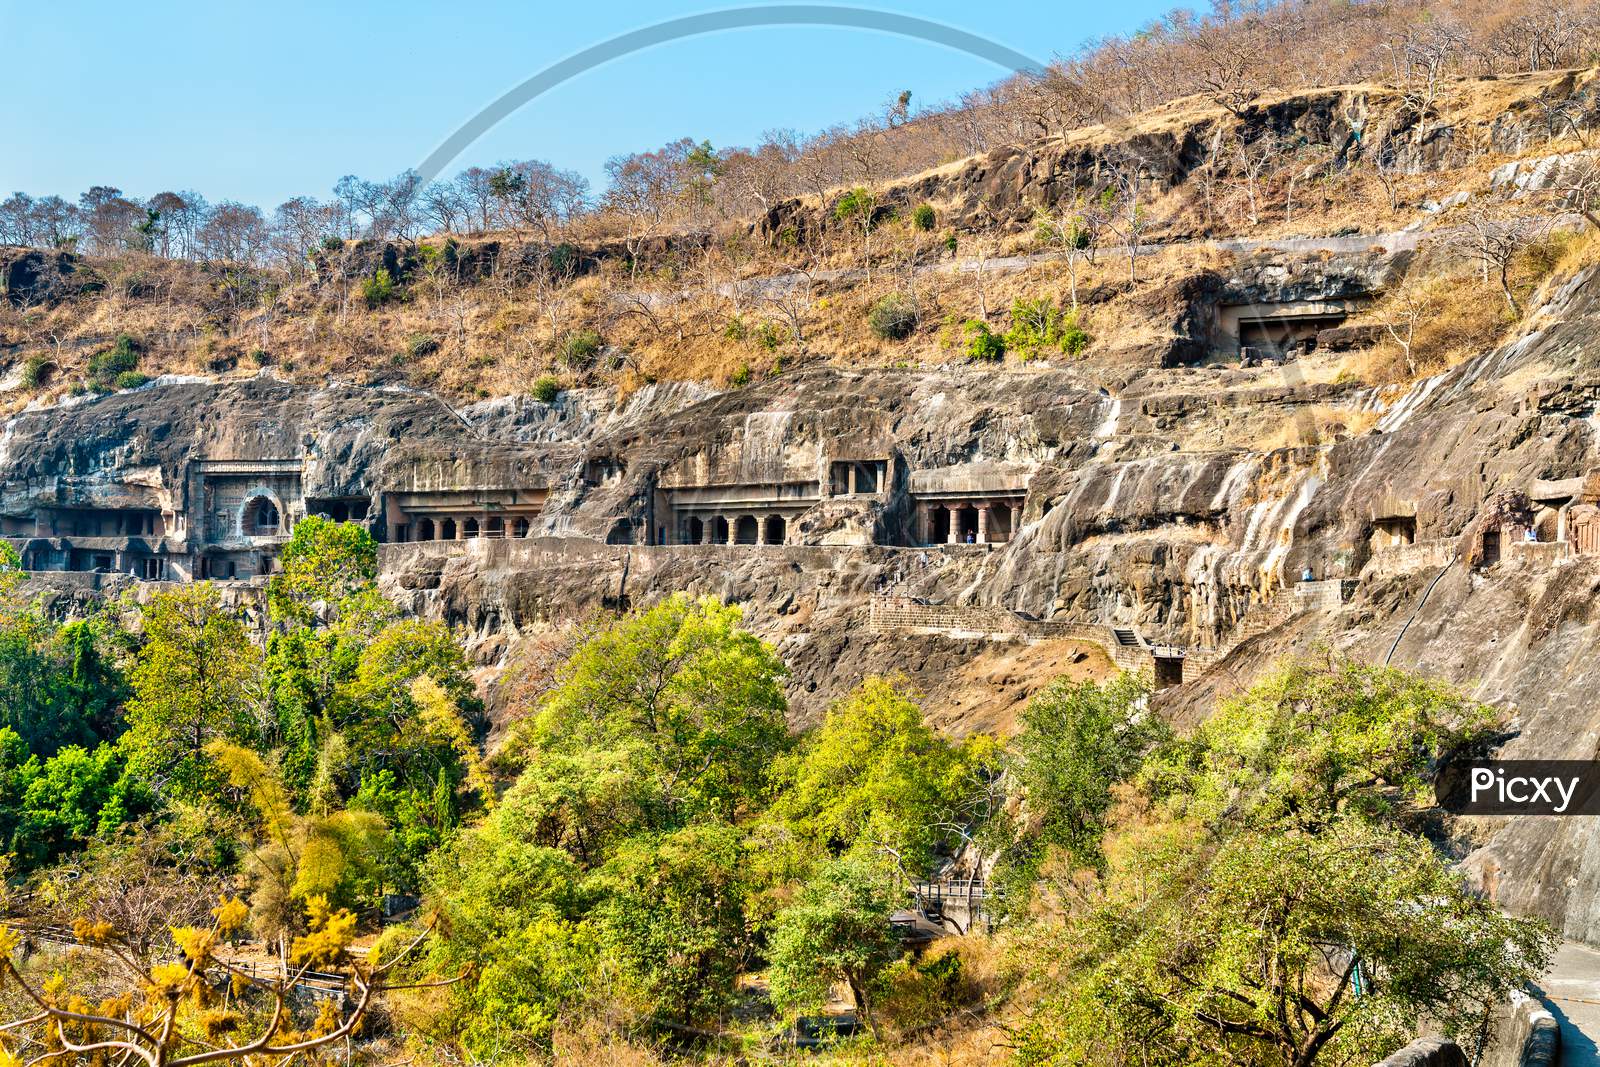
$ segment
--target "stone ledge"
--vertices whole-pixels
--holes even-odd
[[[1417,1039],[1378,1063],[1375,1067],[1468,1067],[1468,1061],[1460,1047],[1450,1039],[1441,1037],[1427,1037]]]

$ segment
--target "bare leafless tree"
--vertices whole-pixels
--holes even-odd
[[[1035,233],[1036,239],[1057,251],[1067,266],[1071,307],[1075,309],[1079,306],[1078,279],[1081,264],[1092,257],[1105,222],[1101,212],[1083,196],[1078,195],[1060,204],[1053,210],[1040,210],[1035,217]]]
[[[814,276],[811,262],[807,262],[780,278],[766,280],[761,290],[763,300],[780,314],[789,330],[792,343],[801,355],[805,352],[806,340],[804,330],[805,316],[813,304]]]
[[[1128,258],[1130,283],[1138,283],[1137,260],[1143,241],[1143,235],[1150,227],[1150,219],[1141,197],[1145,176],[1145,161],[1131,152],[1107,156],[1104,161],[1104,169],[1110,181],[1102,198],[1105,224],[1125,246]]]
[[[1400,347],[1407,377],[1415,377],[1419,371],[1414,349],[1418,328],[1440,313],[1440,303],[1437,291],[1424,280],[1413,274],[1407,276],[1401,285],[1386,295],[1383,305],[1384,311],[1383,325],[1390,336]]]
[[[1449,244],[1460,254],[1479,267],[1484,283],[1497,283],[1513,318],[1521,318],[1522,310],[1511,283],[1510,271],[1519,254],[1547,228],[1546,220],[1525,216],[1513,215],[1481,203],[1466,213]]]
[[[1572,212],[1581,216],[1593,229],[1600,230],[1600,154],[1582,151],[1560,161],[1549,193],[1554,209],[1559,212]]]
[[[682,195],[684,177],[682,163],[690,143],[684,141],[657,151],[614,157],[606,163],[606,169],[611,183],[602,205],[624,222],[626,247],[630,260],[630,276],[636,285],[647,242],[661,232],[671,207]]]

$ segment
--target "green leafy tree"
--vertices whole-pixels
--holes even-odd
[[[390,877],[401,883],[413,880],[416,864],[457,824],[463,805],[457,794],[478,759],[471,724],[479,710],[462,651],[445,625],[404,618],[377,589],[377,544],[363,526],[312,517],[299,523],[281,555],[282,569],[268,585],[269,608],[279,627],[268,642],[267,674],[286,786],[297,810],[340,807],[347,800],[406,829],[391,839]],[[490,794],[481,774],[473,785],[486,799]],[[414,696],[424,680],[425,705]]]
[[[1373,819],[1403,820],[1432,805],[1432,774],[1442,758],[1480,750],[1492,737],[1499,714],[1447,685],[1396,669],[1330,659],[1293,661],[1220,706],[1218,712],[1192,735],[1166,748],[1145,770],[1152,793],[1202,818],[1244,818],[1259,826],[1312,831],[1346,813]]]
[[[448,1027],[439,1031],[440,1038],[460,1042],[469,1052],[487,1062],[533,1052],[548,1053],[560,1018],[589,1004],[614,984],[614,966],[597,952],[594,928],[589,924],[564,922],[549,914],[528,919],[497,942],[482,969],[476,973]]]
[[[826,863],[802,889],[798,900],[778,914],[771,936],[768,974],[773,1002],[788,1014],[820,1008],[829,999],[835,983],[847,984],[860,1014],[876,1034],[872,992],[882,971],[900,954],[900,945],[890,921],[896,902],[890,883],[882,870],[862,857],[848,857]]]
[[[692,210],[698,212],[712,204],[714,185],[724,169],[724,162],[708,140],[704,140],[688,151],[684,158],[685,183],[684,194]]]
[[[122,728],[122,709],[130,694],[121,660],[127,651],[127,637],[106,614],[97,614],[89,618],[66,623],[57,630],[54,640],[63,663],[57,700],[62,721],[74,723],[79,735],[103,741],[114,740]]]
[[[976,737],[963,746],[948,742],[928,727],[917,704],[891,681],[875,676],[829,709],[823,723],[785,767],[786,786],[773,811],[792,825],[800,838],[822,851],[836,855],[860,847],[891,858],[909,878],[923,877],[937,845],[969,823],[973,804],[985,791],[985,779],[999,755],[989,738]]]
[[[25,610],[0,620],[0,725],[16,730],[31,751],[48,754],[67,744],[94,742],[92,724],[68,702],[68,667],[59,644],[56,627],[32,610]]]
[[[151,811],[155,801],[141,781],[127,774],[122,756],[113,745],[101,745],[92,751],[76,746],[65,747],[41,764],[33,757],[35,767],[21,798],[20,816],[11,852],[29,865],[39,865],[84,846],[94,837],[103,836]]]
[[[1489,710],[1445,686],[1395,670],[1331,660],[1291,663],[1232,700],[1191,736],[1165,744],[1147,760],[1132,791],[1110,812],[1101,878],[1074,876],[1046,881],[1063,922],[1037,924],[1023,958],[1031,960],[1039,1008],[1017,1034],[1023,1062],[1121,1063],[1134,1054],[1150,1064],[1241,1063],[1307,1067],[1316,1062],[1370,1062],[1394,1050],[1426,1019],[1471,1043],[1494,1007],[1546,966],[1555,941],[1543,922],[1506,916],[1472,889],[1423,832],[1425,795],[1433,766],[1482,744],[1495,717]]]
[[[206,752],[225,776],[227,783],[245,796],[260,822],[260,840],[250,854],[249,874],[254,884],[251,902],[254,929],[269,938],[292,930],[316,899],[324,906],[351,907],[372,900],[380,888],[378,865],[387,831],[381,819],[369,812],[343,811],[308,816],[295,813],[279,774],[255,752],[219,739],[207,745]]]
[[[542,751],[500,800],[501,807],[520,813],[531,839],[544,847],[564,849],[586,868],[602,864],[618,842],[636,833],[648,832],[663,822],[662,783],[652,775],[658,769],[646,742],[631,740],[625,743],[583,751]]]
[[[127,707],[128,732],[121,738],[132,769],[169,796],[198,799],[214,792],[215,782],[205,745],[218,738],[245,743],[254,743],[260,736],[258,717],[261,658],[238,615],[222,607],[218,590],[208,582],[153,593],[142,609],[145,643],[139,650],[131,675],[132,698]]]
[[[1137,774],[1147,753],[1171,737],[1170,730],[1162,720],[1147,711],[1148,685],[1136,675],[1127,672],[1109,683],[1057,681],[1032,698],[1021,714],[1021,729],[1013,743],[1012,773],[1025,794],[1031,839],[1014,860],[1032,874],[1042,845],[1064,849],[1076,864],[1098,868],[1101,862],[1100,846],[1113,800],[1113,787]]]
[[[126,686],[118,660],[118,638],[103,615],[59,625],[50,621],[23,595],[21,584],[25,576],[14,547],[0,543],[0,726],[9,726],[19,734],[32,752],[47,756],[66,745],[91,746],[119,733],[121,704],[127,698]]]
[[[342,773],[361,778],[380,770],[391,771],[395,785],[412,795],[406,803],[434,835],[434,846],[458,821],[467,804],[461,788],[472,788],[483,802],[493,801],[493,793],[477,755],[475,722],[481,717],[481,706],[475,695],[464,654],[446,625],[404,618],[385,627],[361,651],[353,679],[344,687],[341,717],[334,722],[351,757]],[[391,820],[398,813],[383,811]]]
[[[591,989],[604,988],[616,975],[612,962],[599,952],[596,931],[582,920],[595,901],[583,884],[580,868],[566,852],[536,843],[538,815],[508,798],[480,825],[455,837],[428,860],[425,882],[430,905],[437,909],[447,934],[434,947],[432,966],[443,974],[471,967],[473,976],[452,990],[452,1008],[439,1023],[440,1038],[460,1041],[476,1056],[487,1058],[549,1048],[558,1017],[589,999]]]
[[[298,522],[279,555],[280,570],[268,583],[268,604],[274,620],[281,623],[310,623],[320,617],[365,623],[368,615],[387,616],[393,611],[375,601],[377,569],[377,541],[363,525],[330,520],[320,516],[310,516]]]
[[[787,736],[781,679],[786,669],[770,647],[739,627],[741,612],[708,597],[696,600],[680,593],[591,637],[574,652],[560,681],[526,731],[512,741],[512,755],[526,762],[525,776],[566,778],[586,767],[607,778],[622,774],[638,784],[634,794],[648,793],[624,825],[589,827],[596,834],[674,829],[700,817],[731,821],[764,797],[769,759],[785,747]]]
[[[0,729],[0,844],[15,861],[15,871],[26,872],[83,847],[98,835],[106,834],[152,810],[155,800],[138,779],[128,775],[121,754],[115,746],[102,745],[92,751],[74,745],[63,748],[47,759],[31,752],[16,731],[6,727]]]
[[[625,843],[593,880],[606,899],[596,911],[601,950],[614,957],[649,1010],[686,1025],[713,1020],[732,1003],[735,984],[749,953],[750,941],[744,907],[747,892],[745,851],[741,834],[731,826],[702,823],[659,838],[640,838]]]
[[[1174,822],[1126,835],[1108,850],[1113,857],[1105,884],[1079,916],[1034,945],[1037,981],[1050,993],[1016,1036],[1022,1063],[1148,1064],[1236,1063],[1308,1067],[1315,1063],[1375,1062],[1409,1040],[1422,1018],[1472,1043],[1488,1013],[1546,968],[1556,941],[1543,922],[1508,916],[1463,885],[1462,876],[1424,839],[1350,817],[1314,833],[1250,830],[1220,838],[1191,822]]]

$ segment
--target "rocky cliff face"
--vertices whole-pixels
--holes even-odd
[[[1498,93],[1458,87],[1454,99],[1442,97],[1426,115],[1409,105],[1399,91],[1374,85],[1333,87],[1251,102],[1234,115],[1205,98],[1188,98],[1114,123],[1076,130],[1066,136],[1004,147],[889,185],[878,198],[880,212],[904,211],[924,202],[940,205],[945,223],[962,230],[1030,227],[1038,208],[1050,208],[1105,185],[1107,162],[1129,161],[1158,192],[1177,189],[1207,167],[1230,167],[1226,145],[1235,139],[1250,146],[1281,145],[1315,153],[1320,164],[1338,170],[1358,158],[1374,160],[1400,174],[1436,170],[1457,164],[1464,154],[1486,150],[1516,154],[1547,139],[1540,103],[1568,98],[1588,87],[1593,73],[1569,71],[1494,79]],[[802,239],[832,226],[828,206],[795,199],[774,205],[756,225],[756,232],[771,239],[784,235]],[[1178,226],[1167,237],[1197,236]],[[1480,102],[1494,97],[1495,105],[1486,111]]]
[[[938,634],[869,626],[869,604],[880,593],[1008,613],[1029,624],[1118,627],[1144,643],[1197,649],[1184,683],[1159,695],[1165,713],[1190,719],[1279,656],[1321,645],[1447,677],[1517,716],[1505,755],[1592,757],[1600,747],[1600,714],[1586,702],[1600,680],[1599,556],[1574,554],[1571,545],[1501,543],[1499,563],[1487,558],[1485,535],[1501,533],[1505,500],[1600,469],[1600,275],[1589,269],[1549,294],[1517,338],[1397,396],[1342,383],[1307,384],[1282,367],[1148,366],[1109,378],[1088,367],[987,370],[806,370],[730,391],[658,384],[615,406],[595,393],[569,392],[552,404],[502,398],[455,410],[424,392],[352,386],[292,387],[265,376],[237,382],[174,381],[12,418],[0,438],[0,518],[18,524],[42,508],[187,508],[194,464],[266,460],[296,465],[304,497],[368,501],[365,519],[386,536],[385,500],[408,493],[534,490],[548,494],[531,536],[385,544],[384,586],[415,612],[459,626],[486,668],[504,663],[521,640],[683,589],[736,601],[789,664],[792,709],[804,723],[869,673],[904,673],[925,690],[937,721],[954,730],[1005,728],[1016,702],[1056,673],[1106,673],[1111,663],[1090,630],[1041,630],[1038,643],[996,639],[979,624]],[[1600,940],[1600,840],[1583,820],[1483,823],[1471,867],[1509,906],[1554,917],[1572,937]],[[1320,261],[1260,262],[1191,292],[1188,307],[1226,292],[1245,300],[1333,294],[1348,276]],[[682,544],[689,499],[791,517],[780,544]],[[930,537],[927,507],[1000,498],[1017,502],[1016,526],[984,545]],[[1369,413],[1372,431],[1326,439],[1307,418],[1312,407]],[[1283,599],[1305,569],[1334,582],[1331,602]],[[1252,428],[1304,426],[1295,447],[1251,449]],[[881,464],[882,483],[840,489],[838,464]],[[1380,257],[1360,266],[1373,279],[1395,266]]]

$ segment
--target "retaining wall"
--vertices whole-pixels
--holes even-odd
[[[1362,571],[1362,580],[1392,576],[1418,570],[1438,570],[1455,558],[1459,538],[1440,538],[1418,541],[1412,544],[1382,550],[1374,553]]]
[[[1560,1032],[1558,1023],[1551,1012],[1537,999],[1524,993],[1514,993],[1511,1002],[1496,1013],[1494,1038],[1480,1060],[1480,1067],[1554,1067],[1560,1057]]]
[[[1295,611],[1330,611],[1338,609],[1353,593],[1358,582],[1354,579],[1330,579],[1318,581],[1301,582],[1294,586],[1292,594]]]
[[[1468,1067],[1468,1061],[1460,1047],[1450,1039],[1441,1037],[1420,1038],[1382,1060],[1376,1067]]]
[[[1557,563],[1571,556],[1572,545],[1566,541],[1546,542],[1513,541],[1504,546],[1505,558],[1529,561],[1541,565],[1549,565]]]
[[[871,597],[868,615],[869,628],[878,632],[901,630],[1006,640],[1034,641],[1052,639],[1078,640],[1103,646],[1114,664],[1124,671],[1145,672],[1153,670],[1152,655],[1147,645],[1127,646],[1118,641],[1111,627],[1092,624],[1035,619],[998,607],[933,604],[909,597],[891,595]]]

